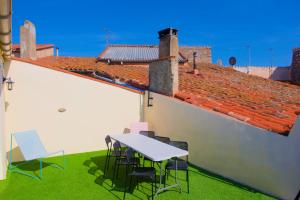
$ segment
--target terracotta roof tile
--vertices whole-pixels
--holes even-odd
[[[234,70],[231,68],[222,68],[212,64],[198,64],[198,74],[190,73],[192,67],[184,66],[180,66],[179,87],[179,91],[174,97],[197,106],[227,115],[255,126],[285,135],[288,134],[296,120],[297,116],[300,112],[300,87],[295,85],[265,79],[255,76],[248,75]],[[134,87],[142,89],[146,89],[148,85],[148,65],[108,65],[104,63],[96,63],[95,58],[50,57],[38,59],[39,63],[47,64],[56,67],[71,70],[93,70],[102,75],[112,78],[116,78]]]

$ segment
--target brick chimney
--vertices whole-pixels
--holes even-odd
[[[36,47],[36,32],[35,25],[31,22],[27,20],[25,20],[24,25],[20,27],[20,57],[23,58],[28,58],[34,60],[38,59],[37,58]]]
[[[300,46],[299,48],[295,48],[293,51],[292,63],[291,70],[291,79],[293,83],[298,84],[300,85]]]
[[[160,41],[159,44],[159,59],[149,64],[149,90],[155,92],[166,95],[171,96],[175,95],[178,91],[178,51],[178,39],[177,35],[178,31],[176,29],[168,28],[158,32]]]

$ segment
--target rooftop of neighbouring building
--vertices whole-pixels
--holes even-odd
[[[106,47],[106,48],[99,56],[97,60],[102,61],[121,62],[144,63],[148,63],[159,58],[159,50],[158,46],[154,45],[110,45]],[[180,53],[179,52],[178,62],[183,63],[187,61],[185,57]]]
[[[197,73],[191,73],[192,65],[180,66],[179,79],[179,91],[174,97],[205,109],[206,109],[227,115],[244,122],[270,131],[285,135],[289,133],[296,120],[298,114],[300,114],[300,87],[295,85],[269,80],[239,72],[231,68],[222,68],[216,65],[203,63],[197,65],[198,70]],[[57,68],[72,71],[77,71],[92,70],[104,77],[112,79],[118,79],[126,83],[131,86],[145,90],[148,86],[148,65],[133,65],[129,64],[121,65],[111,65],[101,62],[96,62],[96,58],[64,57],[46,57],[33,61],[28,61],[34,64],[42,65],[51,68]]]
[[[37,44],[36,47],[37,50],[40,50],[49,48],[53,48],[55,46],[52,44]],[[15,52],[17,51],[18,53],[20,50],[20,45],[18,44],[13,44],[12,47],[12,51]]]

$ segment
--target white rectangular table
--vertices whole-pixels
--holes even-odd
[[[143,135],[137,134],[117,134],[115,135],[110,135],[111,138],[131,148],[146,157],[153,161],[157,162],[167,160],[176,157],[181,157],[186,156],[188,155],[188,151],[183,150],[165,143],[161,142],[157,140]],[[162,170],[163,172],[162,162],[160,165],[160,182],[159,187],[155,194],[155,198],[158,193],[173,187],[180,187],[180,191],[181,191],[181,187],[177,180],[177,161],[176,159],[176,164],[175,179],[176,183],[173,185],[163,188],[162,185]]]

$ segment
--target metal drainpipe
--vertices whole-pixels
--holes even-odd
[[[2,52],[2,54],[5,59],[9,59],[11,57],[12,47],[11,49],[12,44],[11,31],[11,21],[12,1],[10,0],[0,0],[0,48]]]

